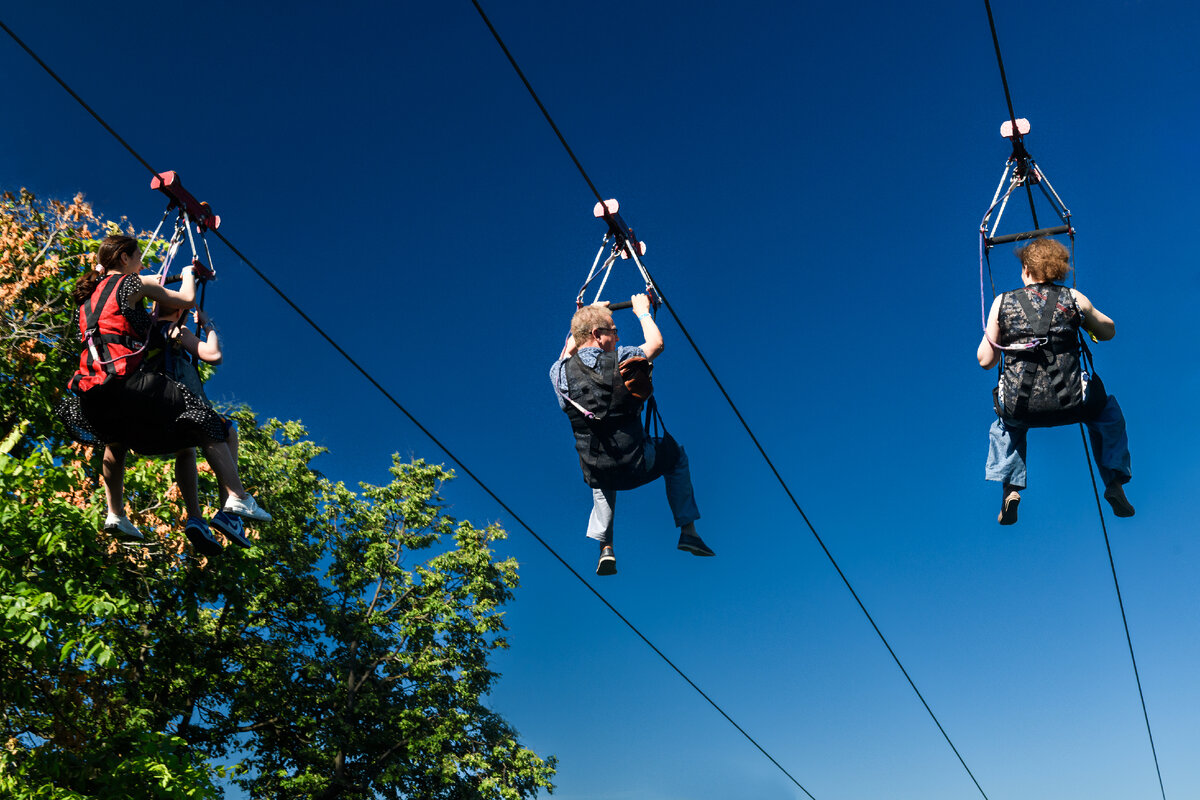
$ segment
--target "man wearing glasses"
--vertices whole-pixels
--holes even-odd
[[[616,491],[634,489],[663,476],[669,505],[680,532],[677,548],[701,556],[715,555],[696,533],[694,524],[700,515],[695,503],[686,453],[664,430],[662,437],[650,437],[642,423],[641,412],[652,391],[650,375],[651,363],[663,350],[663,338],[650,312],[650,302],[646,293],[631,296],[632,309],[640,325],[645,342],[640,347],[618,346],[618,331],[607,302],[586,306],[576,311],[562,352],[549,371],[561,407],[570,418],[584,479],[593,490],[593,505],[586,536],[599,542],[601,551],[596,575],[611,575],[617,572],[612,542]]]

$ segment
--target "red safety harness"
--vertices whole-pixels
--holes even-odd
[[[140,363],[145,341],[136,337],[133,327],[122,311],[117,289],[126,275],[116,274],[104,278],[80,308],[79,317],[80,330],[84,345],[79,368],[69,382],[69,388],[77,394],[81,394],[114,378],[123,378],[132,373]]]

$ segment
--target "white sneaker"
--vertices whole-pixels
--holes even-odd
[[[258,505],[253,497],[248,494],[243,498],[238,498],[230,493],[222,510],[227,513],[232,514],[248,519],[263,522],[271,522],[272,516]]]
[[[110,512],[108,512],[105,523],[103,528],[105,532],[130,540],[143,541],[145,537],[138,529],[127,517]]]

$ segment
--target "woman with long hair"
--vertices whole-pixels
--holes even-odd
[[[79,306],[80,335],[83,345],[78,369],[69,382],[70,393],[57,411],[74,438],[86,444],[106,444],[101,471],[108,509],[105,530],[137,540],[142,535],[124,515],[123,486],[126,453],[131,449],[143,455],[168,455],[200,446],[228,497],[223,511],[263,522],[271,518],[244,489],[228,446],[225,421],[210,406],[183,385],[158,372],[142,369],[143,356],[154,320],[143,303],[151,299],[165,308],[189,309],[195,300],[195,278],[190,266],[183,271],[183,284],[178,291],[165,288],[153,277],[139,275],[143,257],[136,238],[110,234],[98,246],[97,265],[79,280],[72,296]],[[221,547],[205,525],[188,525],[187,536],[203,555],[219,554]]]

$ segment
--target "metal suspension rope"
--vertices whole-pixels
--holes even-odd
[[[1105,543],[1134,674],[1160,790],[1161,797],[1166,800],[1165,789],[1149,719],[1147,707],[1141,683],[1128,622],[1119,585],[1114,559],[1106,525],[1086,434],[1082,422],[1079,427]],[[1018,132],[1014,108],[1002,58],[993,15],[989,0],[984,1],[1013,131],[1014,157],[1028,157]],[[1066,208],[1053,188],[1043,186],[1042,190],[1061,217]],[[1027,180],[1025,185],[1034,219],[1034,227],[1038,227],[1031,189]],[[1034,171],[1044,184],[1044,176],[1034,164]],[[1071,241],[1071,252],[1073,261],[1074,236],[1072,232]],[[1066,218],[1069,226],[1069,211]]]
[[[411,413],[369,372],[363,367],[310,317],[281,289],[273,282],[245,255],[219,231],[213,230],[214,234],[244,263],[374,387],[403,414],[490,497],[556,559],[589,591],[657,655],[801,790],[812,800],[814,796],[744,729],[606,598],[579,573],[544,539],[532,528],[439,439]],[[0,27],[12,38],[144,166],[154,175],[160,174],[126,142],[27,46],[0,20]]]
[[[1028,156],[1020,136],[1017,132],[1017,125],[1015,112],[1001,54],[999,42],[992,11],[989,0],[984,0],[998,63],[1013,132],[1013,151],[1014,157],[1027,160]],[[1039,227],[1031,189],[1026,181],[1025,186],[1035,229]]]
[[[781,486],[882,642],[983,798],[987,800],[986,794],[938,719],[849,581],[845,574],[801,507],[788,485],[767,454],[764,448],[677,314],[635,252],[636,248],[629,248],[632,257],[649,284],[653,284],[661,300],[695,352]],[[476,0],[471,0],[508,59],[583,176],[599,202],[604,203],[600,195],[535,92],[496,30]]]
[[[470,0],[497,42],[529,93],[539,108],[595,197],[598,203],[604,200],[550,115],[521,69],[477,0]]]

